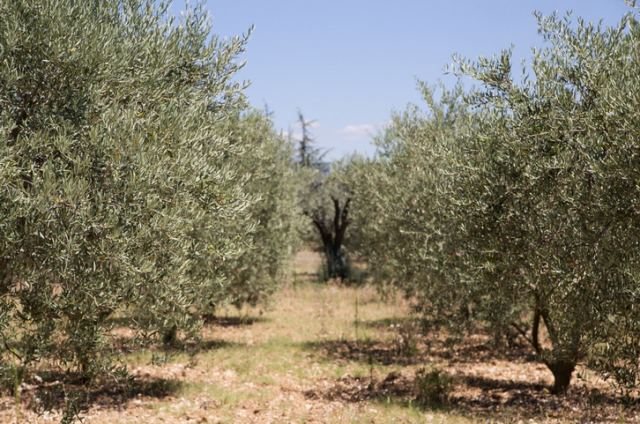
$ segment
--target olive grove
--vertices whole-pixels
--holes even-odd
[[[612,27],[556,16],[537,16],[543,47],[535,50],[521,73],[513,71],[511,50],[475,60],[458,59],[453,69],[461,81],[451,89],[417,84],[425,106],[412,105],[392,115],[390,123],[376,138],[377,152],[373,158],[355,157],[329,165],[313,141],[310,122],[299,112],[302,138],[295,144],[277,132],[270,115],[251,106],[238,75],[250,34],[224,39],[216,37],[202,3],[173,18],[169,3],[152,0],[16,0],[0,2],[0,385],[18,398],[24,383],[56,378],[83,388],[119,375],[124,339],[162,353],[196,345],[206,319],[227,306],[266,304],[290,268],[290,256],[306,241],[318,242],[325,259],[324,278],[356,281],[347,253],[357,260],[359,276],[384,288],[402,292],[425,321],[460,334],[477,330],[501,343],[524,345],[553,374],[552,394],[565,394],[577,369],[588,368],[623,389],[639,388],[640,372],[640,27],[633,11]],[[355,298],[356,349],[374,346],[359,341],[358,291],[349,287]],[[307,350],[333,345],[330,340],[302,342],[288,343]],[[335,346],[351,349],[341,327]],[[405,381],[394,371],[382,382]],[[290,339],[264,336],[266,343]],[[370,380],[375,369],[370,355]]]
[[[478,81],[479,87],[466,91],[460,87],[437,96],[434,91],[421,84],[428,110],[413,107],[395,116],[389,129],[380,137],[378,158],[353,162],[351,169],[357,249],[377,275],[399,287],[417,301],[418,310],[459,328],[462,321],[485,325],[498,333],[513,331],[525,340],[554,375],[553,393],[566,392],[577,364],[584,364],[626,387],[637,386],[640,345],[640,203],[640,131],[638,115],[640,108],[640,25],[631,13],[614,28],[551,16],[537,18],[546,47],[534,51],[529,70],[525,67],[521,79],[514,79],[510,51],[476,61],[458,60],[457,71]]]

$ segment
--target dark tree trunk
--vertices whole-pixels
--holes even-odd
[[[338,278],[343,280],[349,277],[349,272],[345,255],[341,248],[335,249],[331,246],[325,250],[326,266],[327,274],[328,278]]]
[[[344,239],[347,228],[350,222],[348,216],[350,203],[350,199],[346,200],[343,206],[340,205],[340,201],[336,198],[332,197],[333,205],[333,217],[329,220],[324,207],[314,211],[305,211],[305,214],[310,217],[319,234],[322,241],[327,274],[327,279],[336,278],[343,280],[349,277],[349,269],[346,257],[343,248]]]
[[[571,349],[565,351],[560,355],[557,354],[548,358],[544,361],[554,376],[554,383],[551,389],[551,393],[557,395],[561,395],[566,393],[568,389],[579,357],[578,338],[575,338]],[[547,309],[543,308],[538,308],[539,314],[537,312],[534,325],[538,326],[541,317],[548,332],[553,346],[556,347],[560,344],[557,329],[554,325]],[[536,336],[536,343],[539,347],[539,342]]]
[[[561,395],[566,393],[569,387],[571,381],[572,375],[576,365],[575,361],[561,360],[551,362],[547,362],[546,365],[551,371],[554,377],[554,383],[551,389],[551,393],[557,395]]]
[[[174,325],[167,329],[166,329],[162,337],[163,337],[163,343],[165,347],[171,347],[176,345],[178,340],[178,329],[176,325]]]
[[[573,353],[563,355],[561,359],[551,359],[554,352],[549,352],[541,346],[540,339],[540,326],[543,321],[553,344],[557,344],[557,335],[556,330],[552,324],[549,315],[546,310],[540,307],[540,303],[536,301],[532,320],[530,338],[526,331],[517,323],[512,323],[512,325],[524,339],[528,341],[535,350],[537,355],[540,357],[552,373],[554,377],[554,382],[551,388],[551,393],[557,395],[561,395],[566,393],[571,383],[572,375],[577,363],[577,358],[579,357],[577,348],[569,351]]]

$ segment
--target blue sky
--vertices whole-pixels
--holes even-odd
[[[404,109],[409,102],[420,103],[416,88],[416,78],[432,83],[442,80],[448,85],[456,81],[443,73],[454,53],[470,58],[496,53],[514,44],[514,58],[518,61],[529,56],[531,47],[540,46],[541,42],[532,12],[538,10],[544,13],[571,11],[587,20],[615,24],[629,9],[623,0],[394,0],[297,0],[208,0],[205,4],[212,17],[214,32],[222,36],[232,36],[244,32],[253,24],[255,28],[243,59],[248,62],[238,78],[252,81],[247,93],[253,105],[261,107],[267,103],[278,128],[296,131],[297,109],[301,109],[307,118],[317,120],[317,126],[312,130],[320,148],[331,149],[327,157],[334,159],[355,152],[370,154],[373,150],[370,144],[371,134],[387,122],[392,111]],[[177,0],[172,7],[174,14],[184,8],[184,0]]]

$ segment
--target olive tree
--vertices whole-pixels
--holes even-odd
[[[232,143],[245,147],[244,159],[236,163],[236,172],[243,182],[243,191],[252,196],[254,200],[247,208],[251,221],[250,227],[242,228],[250,234],[246,237],[244,253],[230,265],[232,272],[229,283],[224,289],[213,293],[213,299],[207,299],[215,308],[229,303],[239,306],[246,303],[254,306],[258,303],[267,301],[284,277],[287,270],[287,261],[293,253],[298,244],[298,236],[302,222],[298,196],[299,182],[296,173],[295,165],[292,159],[292,146],[276,132],[268,115],[250,109],[227,121],[226,130]]]
[[[638,50],[640,35],[635,17],[629,15],[617,27],[607,28],[579,21],[576,28],[554,16],[539,19],[541,31],[549,47],[536,52],[531,66],[536,77],[518,84],[512,79],[508,52],[493,60],[481,60],[478,64],[463,63],[461,68],[483,82],[485,89],[475,100],[492,106],[501,116],[499,123],[485,132],[490,140],[484,146],[486,153],[474,176],[478,196],[466,209],[477,211],[468,229],[473,241],[473,252],[485,266],[475,266],[484,281],[490,281],[511,304],[531,308],[531,322],[528,340],[555,376],[554,393],[567,390],[575,364],[583,360],[620,365],[623,358],[637,363],[638,357],[622,357],[616,354],[619,343],[634,340],[637,354],[638,328],[623,323],[638,318],[636,304],[640,293],[637,250],[640,219],[638,180],[639,175],[637,139],[639,126],[633,117],[639,103],[635,93],[640,86]],[[538,339],[541,325],[545,328],[549,341],[547,347]],[[505,316],[517,322],[518,307]],[[524,327],[514,324],[518,330],[525,335]],[[633,376],[627,383],[634,384],[637,376]]]
[[[417,106],[411,106],[404,112],[393,115],[390,124],[375,140],[379,150],[373,159],[356,158],[347,165],[344,173],[347,185],[351,187],[354,205],[352,214],[353,223],[349,240],[349,247],[367,262],[369,270],[377,281],[400,289],[415,302],[416,307],[422,314],[428,314],[433,322],[461,323],[459,312],[464,311],[468,302],[468,295],[464,287],[458,284],[459,256],[454,252],[458,244],[456,237],[457,216],[451,213],[457,200],[460,177],[467,166],[461,158],[466,156],[465,143],[478,121],[462,100],[462,87],[442,92],[438,99],[434,88],[420,82],[419,88],[428,109],[424,112]]]
[[[256,219],[249,210],[260,200],[256,190],[245,190],[244,170],[235,165],[254,158],[249,146],[228,136],[222,127],[245,106],[241,85],[231,80],[239,66],[236,57],[245,48],[245,36],[223,41],[212,35],[204,12],[195,7],[179,22],[167,15],[167,5],[141,0],[115,0],[83,2],[68,0],[18,0],[0,3],[0,221],[0,351],[3,367],[11,363],[18,374],[40,361],[82,371],[87,377],[99,371],[108,353],[111,316],[117,311],[131,311],[135,328],[161,334],[176,328],[191,329],[198,320],[191,309],[207,295],[226,286],[235,272],[234,264],[247,252]]]
[[[338,163],[332,164],[322,161],[326,152],[322,152],[315,144],[310,129],[314,121],[309,121],[305,119],[303,114],[299,111],[298,115],[301,132],[300,138],[297,142],[296,160],[298,165],[299,193],[300,207],[309,225],[306,229],[302,227],[302,237],[309,240],[317,241],[321,246],[325,264],[324,277],[328,279],[337,278],[343,280],[349,277],[350,268],[344,246],[347,229],[350,223],[349,214],[351,201],[348,188],[341,177],[342,165]]]
[[[416,116],[412,111],[394,120],[387,144],[390,148],[367,170],[371,176],[360,182],[357,199],[369,201],[370,231],[371,264],[387,270],[410,293],[422,299],[423,308],[452,304],[450,310],[500,330],[510,326],[525,338],[554,375],[553,393],[566,392],[576,365],[582,362],[628,386],[637,385],[640,342],[638,307],[640,293],[638,252],[640,216],[638,184],[639,179],[638,124],[634,117],[638,107],[640,29],[631,14],[611,29],[578,20],[577,25],[554,16],[539,19],[540,31],[548,45],[535,53],[530,67],[535,76],[514,80],[509,52],[475,62],[461,61],[460,71],[478,79],[482,86],[457,108],[445,99],[428,113]],[[387,253],[380,239],[390,240]]]
[[[350,268],[345,248],[347,232],[351,222],[350,215],[351,198],[349,189],[341,177],[341,164],[335,164],[328,174],[314,173],[311,183],[307,185],[303,194],[303,212],[310,222],[321,245],[325,260],[325,275],[326,279],[338,278],[342,280],[349,278]]]

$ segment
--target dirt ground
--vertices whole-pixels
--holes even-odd
[[[443,332],[423,334],[416,320],[411,317],[406,302],[400,298],[384,299],[371,287],[356,288],[314,283],[313,276],[320,263],[316,253],[303,252],[297,256],[295,277],[283,287],[267,308],[223,311],[205,325],[201,342],[168,352],[159,350],[129,349],[123,358],[133,379],[129,384],[102,382],[91,388],[82,417],[85,423],[426,423],[506,422],[525,423],[548,422],[640,422],[640,407],[637,401],[630,403],[617,395],[604,383],[584,370],[579,371],[568,396],[558,397],[549,394],[550,374],[525,348],[497,351],[487,335],[475,334],[459,342]],[[33,423],[60,422],[59,412],[41,412],[46,401],[54,398],[61,406],[73,399],[73,387],[54,381],[44,384],[23,386],[21,406],[7,394],[0,398],[0,423],[20,422]],[[446,401],[436,405],[419,403],[415,374],[421,369],[442,371],[450,383],[451,391]]]

